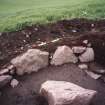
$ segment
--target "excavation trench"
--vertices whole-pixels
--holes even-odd
[[[91,65],[95,65],[90,68],[90,69],[94,69],[98,67],[100,67],[104,68],[105,62],[105,20],[96,21],[83,19],[75,19],[71,20],[68,20],[60,21],[56,23],[44,25],[37,25],[29,27],[27,27],[24,29],[16,32],[12,32],[8,33],[8,32],[3,33],[0,37],[0,68],[3,68],[7,66],[11,59],[23,53],[29,49],[31,48],[35,48],[50,52],[51,55],[54,51],[55,51],[58,46],[65,45],[72,47],[73,46],[85,46],[87,45],[83,43],[84,40],[88,40],[94,50],[95,54],[95,61],[89,64]],[[60,66],[56,67],[54,66],[50,66],[42,70],[41,70],[37,73],[33,73],[29,75],[25,75],[21,77],[14,76],[20,81],[20,83],[16,88],[12,89],[8,83],[2,90],[1,88],[2,94],[0,98],[0,105],[47,105],[47,104],[46,100],[42,97],[38,95],[38,94],[41,84],[47,80],[62,80],[70,82],[72,82],[85,88],[92,89],[98,91],[98,93],[96,97],[92,101],[91,105],[105,105],[105,84],[101,79],[97,80],[95,80],[90,77],[77,67],[77,65],[71,64],[67,64]]]

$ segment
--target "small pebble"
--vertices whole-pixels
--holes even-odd
[[[23,47],[19,48],[22,50],[25,48]]]
[[[29,38],[29,36],[30,35],[26,34],[26,38]]]
[[[76,33],[78,31],[76,30],[72,30],[73,33]]]
[[[8,67],[9,71],[10,70],[14,68],[14,67],[15,66],[11,65],[9,66]]]
[[[23,40],[23,42],[26,42],[26,40]]]
[[[84,40],[83,42],[84,44],[88,44],[88,40]]]
[[[0,36],[2,36],[2,33],[0,31]]]
[[[92,24],[91,23],[91,27],[94,27],[96,25]]]
[[[19,83],[19,81],[15,79],[11,80],[10,86],[11,84],[12,88],[15,88]]]
[[[88,65],[84,64],[79,64],[78,67],[83,70],[87,70],[88,69]]]
[[[60,40],[60,38],[57,38],[57,39],[50,41],[53,43],[54,43]]]
[[[38,28],[34,28],[35,31],[38,31]]]
[[[85,70],[85,71],[91,78],[95,79],[99,79],[102,75],[94,73],[94,72],[89,71]]]
[[[0,70],[0,75],[1,75],[5,74],[9,72],[9,69],[5,68],[7,69],[4,69]]]

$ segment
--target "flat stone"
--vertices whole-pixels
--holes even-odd
[[[0,75],[3,75],[9,73],[9,69],[5,68],[7,69],[4,69],[0,70]]]
[[[78,58],[74,55],[72,49],[67,46],[61,46],[59,47],[58,47],[53,56],[51,62],[52,65],[61,65],[67,63],[77,63],[78,62]]]
[[[63,81],[46,81],[46,82],[42,84],[40,92],[42,96],[43,95],[48,101],[49,105],[89,105],[92,99],[95,95],[97,92],[93,90],[86,89],[72,83]]]
[[[11,60],[11,62],[14,66],[15,68],[16,66],[16,73],[19,75],[23,75],[24,73],[28,73],[29,74],[33,72],[37,72],[38,70],[43,68],[47,66],[48,66],[49,57],[49,53],[44,51],[40,51],[39,49],[29,49],[27,52],[22,55],[15,58]]]
[[[83,70],[87,70],[88,69],[88,65],[86,64],[79,64],[78,67]]]
[[[8,83],[9,83],[12,78],[12,76],[8,75],[4,75],[0,76],[0,88],[2,88],[4,86]]]

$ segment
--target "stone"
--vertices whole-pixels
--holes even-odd
[[[10,70],[14,69],[14,66],[13,65],[9,65],[8,68]]]
[[[53,56],[52,60],[51,61],[51,65],[61,65],[67,63],[77,63],[78,62],[78,58],[74,55],[72,49],[67,46],[63,45],[65,46],[62,46],[58,47]]]
[[[89,71],[85,70],[85,71],[91,78],[95,79],[99,79],[102,75],[94,73],[94,72]]]
[[[89,105],[92,99],[96,94],[97,92],[93,90],[86,89],[72,83],[64,81],[53,81],[49,80],[42,84],[40,91],[40,94],[45,97],[48,101],[49,105]]]
[[[79,56],[80,63],[81,62],[89,62],[94,61],[94,56],[95,56],[93,48],[87,48],[85,52]]]
[[[0,75],[3,75],[9,73],[9,69],[5,68],[5,69],[0,70]]]
[[[88,40],[84,40],[83,42],[84,44],[88,44]]]
[[[88,65],[86,64],[79,64],[78,67],[83,70],[87,70],[88,69]]]
[[[1,88],[11,81],[12,77],[13,76],[7,75],[4,75],[0,76],[0,88]]]
[[[10,85],[13,87],[11,88],[15,88],[19,83],[19,81],[15,79],[12,79]]]
[[[60,38],[57,38],[57,39],[50,41],[53,43],[54,43],[60,40]]]
[[[74,29],[73,28],[72,32],[75,33],[78,31]]]
[[[96,69],[98,70],[93,71],[99,74],[103,74],[101,75],[105,74],[105,69],[98,69],[100,70]]]
[[[83,53],[86,49],[86,47],[80,46],[75,46],[72,48],[73,52],[73,53],[78,54],[79,54]]]
[[[26,73],[31,74],[29,73],[36,72],[40,69],[45,68],[47,66],[48,66],[49,57],[49,53],[44,51],[40,51],[39,49],[30,49],[22,55],[19,56],[11,60],[11,62],[14,66],[15,68],[16,66],[16,72],[18,75],[22,75]]]

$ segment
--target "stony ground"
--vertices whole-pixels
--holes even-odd
[[[84,72],[79,69],[76,65],[70,64],[67,64],[57,67],[52,66],[44,69],[38,72],[39,73],[34,73],[30,75],[26,75],[18,78],[17,76],[17,78],[20,82],[20,84],[15,88],[14,89],[8,85],[8,86],[3,89],[2,92],[3,92],[1,97],[0,98],[0,105],[46,105],[48,104],[42,101],[44,100],[41,100],[35,96],[35,93],[38,93],[40,89],[41,84],[47,80],[58,80],[72,82],[78,85],[88,89],[92,89],[98,91],[98,93],[96,97],[93,100],[91,104],[92,105],[105,105],[105,83],[99,80],[95,80],[90,77]],[[39,102],[41,103],[37,103],[37,101]]]

